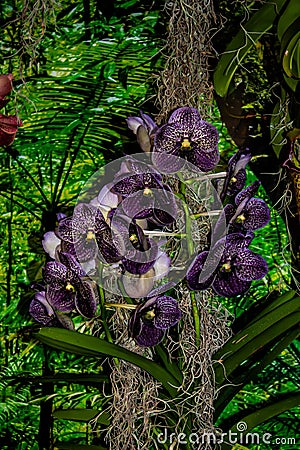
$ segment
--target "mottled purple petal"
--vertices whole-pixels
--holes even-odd
[[[175,173],[182,169],[185,164],[185,161],[182,157],[172,155],[162,152],[154,150],[152,153],[152,161],[155,167],[161,172],[166,174],[170,174]]]
[[[122,262],[123,266],[126,271],[132,274],[136,275],[140,275],[145,274],[154,266],[155,260],[150,261],[143,263],[139,262],[136,260],[131,260],[123,257]]]
[[[75,302],[76,292],[73,290],[68,290],[64,288],[58,289],[53,289],[52,285],[48,285],[47,288],[47,298],[50,304],[56,309],[62,312],[71,312],[75,307]]]
[[[149,347],[158,345],[162,340],[165,334],[165,330],[159,329],[153,326],[145,324],[142,324],[142,329],[139,335],[135,337],[135,340],[138,345],[142,347]]]
[[[154,151],[161,152],[177,156],[180,156],[181,141],[185,136],[185,128],[180,125],[176,123],[171,125],[170,124],[166,124],[160,127],[157,131],[155,135],[154,142]]]
[[[142,175],[131,175],[125,174],[115,179],[112,189],[114,193],[121,195],[122,197],[126,197],[134,192],[139,190],[143,188],[143,180]]]
[[[240,251],[236,258],[234,264],[236,276],[241,280],[249,281],[256,280],[260,279],[264,277],[268,271],[268,267],[266,262],[260,255],[256,254],[249,250],[245,249]]]
[[[245,169],[240,169],[236,174],[230,178],[228,185],[227,195],[232,196],[236,195],[244,186],[247,178],[246,171]]]
[[[156,298],[155,311],[155,316],[153,320],[154,327],[165,330],[177,324],[182,317],[182,313],[178,306],[178,302],[171,297],[167,296],[160,296]]]
[[[80,239],[75,245],[76,257],[77,257],[79,261],[84,262],[88,261],[92,259],[97,258],[96,257],[98,253],[98,246],[96,240],[97,239]]]
[[[154,200],[154,195],[150,192],[147,194],[144,193],[144,190],[140,190],[131,194],[122,201],[122,207],[126,215],[132,218],[138,218],[136,219],[146,218],[152,215],[154,204],[155,198]]]
[[[206,269],[206,276],[202,275],[202,279],[205,279],[205,281],[198,282],[209,252],[207,251],[203,251],[195,258],[191,265],[188,269],[186,275],[186,279],[189,289],[194,290],[204,290],[208,288],[212,283],[214,279],[215,274],[213,270],[211,274]]]
[[[176,221],[178,211],[176,202],[176,198],[171,190],[168,186],[164,185],[164,189],[159,190],[155,190],[154,194],[155,198],[154,205],[153,216],[152,220],[159,225],[169,225]]]
[[[230,204],[226,204],[223,210],[225,214],[226,222],[228,224],[234,215],[236,211],[236,209],[234,205]]]
[[[248,202],[245,213],[246,215],[246,219],[243,224],[244,228],[251,230],[256,230],[263,227],[269,223],[270,219],[270,210],[267,204],[261,199],[253,198]]]
[[[94,317],[97,309],[97,305],[98,301],[97,296],[96,287],[94,282],[87,281],[83,281],[80,285],[78,290],[78,294],[75,300],[75,305],[77,310],[81,315],[85,317],[90,318]]]
[[[255,181],[245,189],[238,194],[237,195],[235,199],[235,204],[238,205],[240,204],[246,199],[250,200],[257,192],[260,185],[260,182],[256,180],[257,181]]]
[[[186,155],[186,159],[197,167],[204,172],[206,172],[210,171],[215,168],[218,163],[220,159],[220,155],[218,150],[212,151],[208,153],[207,153],[201,149],[196,149],[192,152]]]
[[[56,326],[57,322],[55,313],[53,309],[46,299],[45,292],[36,293],[34,298],[31,302],[29,308],[29,313],[35,320],[43,325],[48,326]]]
[[[170,124],[175,123],[179,123],[183,124],[187,127],[187,131],[197,126],[202,119],[202,118],[198,110],[194,108],[190,107],[181,107],[173,111],[168,120],[169,125]]]
[[[67,241],[65,242],[73,243],[77,242],[81,237],[82,233],[82,228],[80,225],[79,229],[74,225],[72,217],[68,217],[63,219],[59,222],[57,233],[60,239]]]
[[[218,253],[218,257],[222,251],[223,255],[222,259],[226,259],[230,256],[237,254],[242,250],[249,246],[254,237],[253,233],[250,232],[245,235],[241,233],[233,233],[228,235],[224,238],[220,239],[215,245],[213,249],[214,254]],[[224,240],[225,242],[225,250],[224,247]]]
[[[96,234],[97,242],[100,254],[100,259],[105,263],[109,264],[120,261],[122,255],[119,250],[116,246],[112,236],[112,232],[107,224],[107,228],[102,232]]]
[[[234,272],[226,274],[218,274],[213,282],[212,287],[215,293],[221,296],[228,297],[232,297],[237,295],[241,295],[247,292],[251,285],[251,281],[244,281],[238,278]]]
[[[85,272],[80,264],[73,255],[66,253],[61,252],[60,251],[59,256],[61,263],[73,272],[79,277],[87,276]]]
[[[43,276],[44,280],[47,284],[51,283],[53,289],[61,289],[68,275],[68,270],[66,266],[65,266],[61,263],[54,261],[52,262],[48,262],[45,266],[43,270]]]

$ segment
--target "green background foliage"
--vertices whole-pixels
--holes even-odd
[[[163,65],[161,51],[166,25],[162,2],[116,1],[109,4],[93,0],[86,2],[44,0],[43,8],[33,7],[34,1],[4,0],[0,7],[0,21],[2,32],[0,47],[1,72],[15,75],[14,88],[3,114],[18,114],[23,123],[12,146],[0,149],[0,220],[1,250],[0,254],[1,352],[0,447],[6,450],[43,448],[43,434],[46,420],[56,446],[60,448],[76,448],[75,444],[105,446],[103,437],[97,430],[98,425],[105,426],[109,418],[103,414],[99,416],[97,425],[91,420],[106,407],[109,398],[103,395],[102,385],[107,382],[107,362],[104,356],[83,356],[53,349],[42,345],[33,334],[39,327],[29,318],[28,307],[33,294],[32,285],[40,280],[45,258],[41,243],[44,232],[55,228],[57,212],[70,213],[83,186],[93,173],[108,162],[127,153],[134,153],[139,150],[125,123],[126,116],[136,115],[139,109],[155,114],[154,100],[156,76]],[[299,368],[300,354],[299,342],[295,339],[291,344],[288,339],[276,355],[274,341],[263,348],[273,355],[260,372],[257,367],[264,355],[251,355],[242,361],[247,371],[251,368],[253,375],[221,405],[216,424],[228,429],[256,406],[275,399],[279,400],[299,391],[300,379]],[[283,217],[279,214],[267,189],[261,188],[259,195],[268,202],[272,210],[272,218],[269,225],[256,234],[252,249],[266,258],[270,270],[264,280],[253,283],[249,294],[233,299],[219,299],[237,319],[231,324],[236,334],[255,318],[254,306],[289,291],[291,286],[289,237]],[[268,14],[268,25],[264,15],[259,16],[263,29],[253,30],[249,21],[249,38],[243,48],[243,66],[241,58],[232,61],[230,52],[215,70],[215,89],[220,96],[232,91],[241,79],[245,83],[249,101],[244,106],[245,112],[255,107],[260,114],[271,99],[262,46],[267,46],[269,37],[261,37],[274,26],[274,17]],[[299,407],[291,409],[262,422],[254,429],[262,433],[267,430],[277,436],[296,437],[299,427]],[[214,122],[220,133],[221,170],[237,146],[224,127],[216,104]],[[284,87],[294,92],[298,91],[298,57],[295,61],[284,62]],[[259,14],[246,2],[241,2],[241,7],[233,12],[225,40],[229,44],[236,31],[235,24],[240,22],[245,12]],[[281,1],[286,15],[278,23],[279,47],[289,45],[280,34],[281,28],[291,23],[296,34],[294,21],[289,17],[286,2]],[[257,177],[257,171],[248,169],[248,185]],[[85,324],[81,330],[92,335],[94,324]],[[240,33],[230,45],[235,48],[245,36]],[[223,0],[220,5],[222,13],[229,13]],[[278,140],[280,148],[277,153],[284,151],[282,142]],[[295,296],[291,301],[294,306],[299,299]],[[278,332],[279,341],[287,336]],[[258,152],[258,161],[265,156]],[[82,420],[78,422],[78,409]]]

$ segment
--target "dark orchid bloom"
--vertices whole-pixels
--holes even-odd
[[[253,231],[263,227],[270,221],[270,210],[267,204],[261,199],[252,197],[257,191],[260,183],[257,181],[238,194],[235,199],[235,205],[227,204],[224,209],[227,221],[230,226],[230,230],[241,231]]]
[[[216,167],[220,157],[218,149],[218,133],[215,127],[202,119],[197,109],[189,107],[183,107],[175,110],[171,115],[167,123],[160,127],[155,134],[152,160],[155,166],[164,173],[173,173],[178,171],[183,167],[185,159],[206,173]]]
[[[246,236],[241,233],[233,233],[218,241],[210,252],[206,251],[200,253],[195,259],[187,271],[186,279],[189,288],[193,290],[203,290],[211,286],[216,294],[226,297],[232,297],[240,294],[244,294],[250,287],[252,281],[261,279],[265,276],[268,270],[267,264],[262,257],[248,249],[254,235],[250,233]],[[201,273],[204,268],[209,276],[202,281]]]
[[[7,116],[0,114],[0,146],[4,146],[6,147],[12,144],[14,140],[19,126],[22,126],[22,122],[15,116]]]
[[[46,292],[42,291],[35,294],[34,298],[31,302],[29,308],[29,312],[34,319],[43,325],[48,326],[59,326],[59,321],[58,321],[54,310],[47,300],[46,296]]]
[[[153,144],[154,133],[158,127],[151,117],[141,111],[140,112],[140,117],[128,117],[126,120],[128,126],[134,133],[137,137],[137,141],[144,152],[150,152]]]
[[[163,184],[161,174],[150,166],[136,161],[130,160],[123,165],[120,172],[115,178],[113,187],[113,191],[123,198],[122,205],[125,214],[130,217],[136,219],[149,219],[159,225],[168,225],[175,221],[177,213],[177,208],[175,198],[171,190],[168,186]]]
[[[96,311],[97,303],[97,295],[95,289],[94,283],[85,279],[86,275],[77,261],[71,254],[61,253],[59,255],[61,262],[55,261],[48,262],[43,269],[43,278],[47,285],[46,293],[48,302],[57,310],[63,312],[70,312],[76,308],[81,315],[89,318],[93,317]]]
[[[62,326],[69,329],[74,329],[74,325],[71,319],[67,316],[57,311],[55,311],[48,301],[46,291],[36,292],[34,299],[31,302],[29,308],[29,312],[34,319],[38,322],[45,326],[51,326],[60,327]]]
[[[135,339],[136,343],[141,346],[146,347],[154,346],[160,343],[168,329],[178,323],[182,316],[182,314],[179,308],[176,300],[169,296],[159,295],[160,296],[153,297],[147,300],[142,304],[138,305],[129,322],[129,333],[131,337]]]
[[[220,195],[221,200],[225,199],[226,195],[233,196],[242,190],[245,184],[246,180],[246,166],[251,159],[251,155],[250,150],[246,148],[247,149],[240,149],[229,159],[228,164],[227,175],[224,181],[223,187],[222,191]]]
[[[150,270],[154,266],[158,253],[158,246],[154,241],[146,237],[141,227],[129,218],[120,214],[116,214],[112,220],[112,227],[114,238],[119,244],[119,251],[122,255],[122,264],[125,270],[136,275],[144,274]]]
[[[12,88],[12,84],[13,76],[12,74],[2,74],[4,75],[0,75],[0,108],[4,107],[6,105],[9,100],[9,99],[4,98],[11,92]]]
[[[64,241],[75,246],[76,253],[78,260],[85,262],[95,258],[100,251],[100,258],[106,263],[111,263],[119,261],[121,257],[113,239],[110,227],[106,222],[100,210],[94,206],[89,204],[81,203],[76,206],[73,216],[63,219],[59,223],[57,233],[58,237]]]

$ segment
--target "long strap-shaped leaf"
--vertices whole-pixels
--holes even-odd
[[[258,320],[256,320],[228,341],[213,357],[221,363],[215,369],[216,384],[220,385],[226,381],[226,380],[239,365],[260,349],[282,336],[300,323],[300,298],[296,297],[291,299],[280,306],[270,311]]]
[[[157,381],[161,382],[163,386],[173,398],[177,393],[178,382],[175,377],[162,367],[161,367],[156,363],[146,358],[128,350],[116,344],[110,343],[95,337],[86,335],[73,331],[52,327],[54,328],[42,328],[35,336],[42,342],[57,349],[82,355],[98,357],[105,355],[125,360],[143,369],[153,376]]]
[[[250,430],[272,418],[300,404],[300,393],[292,392],[293,393],[283,394],[272,401],[268,400],[267,404],[262,405],[253,412],[253,408],[251,412],[245,410],[243,416],[239,414],[237,415],[236,424],[229,430],[235,434],[238,430],[238,423],[242,423],[246,425],[246,429],[243,434],[247,434]],[[232,449],[232,445],[228,446],[229,445],[224,443],[221,448],[223,450]]]
[[[241,367],[236,377],[232,377],[232,385],[227,386],[222,388],[219,395],[214,404],[215,411],[214,416],[216,420],[227,405],[242,388],[242,387],[250,382],[282,352],[299,334],[299,330],[295,329],[287,333],[287,335],[280,339],[275,344],[272,349],[266,352],[264,356],[259,355],[258,357],[250,366],[248,365]]]
[[[221,57],[214,73],[214,87],[218,95],[222,97],[226,96],[232,79],[238,67],[251,48],[253,47],[263,34],[267,32],[272,26],[277,16],[284,5],[286,4],[287,0],[272,0],[263,5],[249,20],[232,40],[227,47],[225,52]]]

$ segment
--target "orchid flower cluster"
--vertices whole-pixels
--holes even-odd
[[[23,123],[14,115],[6,115],[0,114],[0,146],[10,146],[13,142],[19,126]],[[9,102],[9,98],[5,98],[11,93],[13,86],[12,87],[13,74],[2,74],[0,77],[0,108],[2,108]]]
[[[98,192],[94,195],[94,187],[81,196],[71,217],[59,213],[57,229],[44,234],[43,246],[48,256],[43,271],[43,280],[30,305],[30,313],[35,320],[46,326],[58,326],[73,329],[72,313],[76,313],[86,318],[91,319],[98,316],[100,307],[125,307],[131,311],[128,320],[129,335],[142,347],[154,346],[161,342],[168,329],[178,324],[183,315],[175,298],[167,293],[173,292],[177,282],[183,282],[191,290],[204,290],[210,288],[218,295],[230,297],[246,293],[253,281],[264,277],[268,269],[264,259],[249,249],[255,230],[265,226],[271,218],[269,208],[263,200],[254,197],[259,187],[258,181],[244,189],[246,178],[246,166],[251,156],[247,149],[240,149],[229,161],[224,180],[218,180],[217,172],[212,179],[217,180],[215,191],[221,205],[225,205],[214,227],[209,232],[205,243],[199,248],[193,248],[193,222],[204,213],[194,214],[186,206],[184,183],[197,184],[198,180],[209,178],[209,172],[216,168],[220,158],[218,147],[218,133],[215,127],[202,119],[196,108],[182,107],[172,113],[167,123],[159,127],[150,116],[141,112],[139,117],[128,117],[127,124],[136,136],[139,144],[144,154],[123,157],[115,170],[116,164],[108,168],[109,180],[100,183]],[[172,243],[175,238],[181,242],[181,251],[179,259]],[[186,223],[183,231],[178,232],[178,222],[183,219]],[[178,270],[178,260],[185,265],[184,270]],[[122,298],[124,303],[116,303],[108,300]],[[182,177],[184,172],[189,174],[189,179]]]

